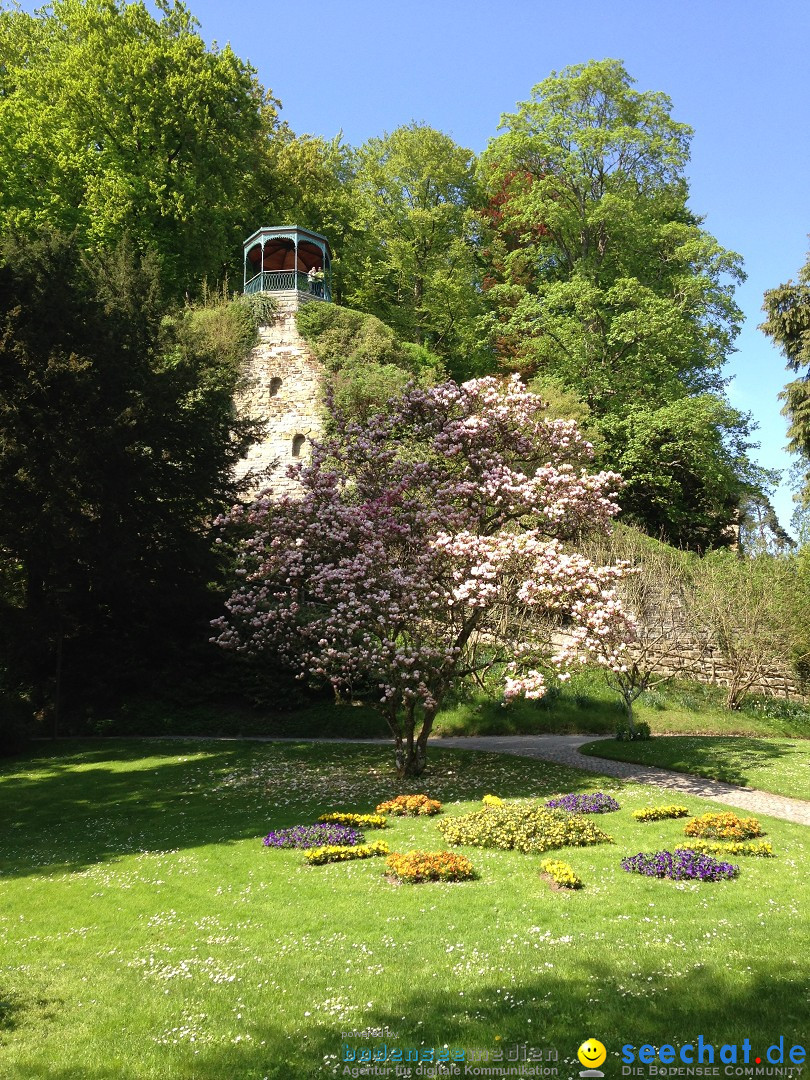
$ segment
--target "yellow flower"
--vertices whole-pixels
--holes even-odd
[[[688,816],[689,811],[687,807],[680,805],[660,805],[658,806],[648,806],[632,812],[632,816],[637,820],[644,821],[655,821],[670,818],[674,818]]]

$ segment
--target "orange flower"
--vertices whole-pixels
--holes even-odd
[[[457,881],[474,879],[477,875],[471,863],[466,857],[448,852],[432,852],[412,851],[405,854],[395,853],[389,856],[386,861],[387,870],[401,881],[409,883],[428,881]]]

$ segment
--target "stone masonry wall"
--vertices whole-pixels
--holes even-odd
[[[650,650],[658,662],[659,669],[664,673],[685,676],[703,682],[725,686],[729,686],[731,673],[719,648],[707,639],[701,641],[696,637],[691,641],[668,639],[665,632]],[[788,664],[781,665],[776,662],[749,688],[749,693],[767,696],[775,696],[803,701],[807,700]]]
[[[731,671],[725,661],[719,648],[706,637],[684,635],[682,628],[643,624],[640,629],[647,639],[647,662],[654,661],[656,670],[662,674],[691,678],[704,683],[726,687],[730,684]],[[756,695],[779,697],[804,702],[810,700],[803,692],[789,665],[774,663],[746,692]],[[571,637],[562,630],[552,635],[553,643],[558,647],[571,641]],[[630,646],[631,657],[635,650]]]
[[[252,446],[237,472],[240,477],[250,470],[254,473],[253,492],[269,488],[273,495],[295,494],[298,484],[285,475],[288,466],[308,457],[311,440],[321,437],[323,429],[320,393],[324,375],[323,367],[312,355],[297,330],[295,315],[302,303],[321,302],[304,293],[291,291],[272,294],[279,307],[271,325],[260,328],[258,342],[247,361],[244,370],[244,383],[236,398],[236,406],[239,412],[261,422],[265,431],[264,437]]]

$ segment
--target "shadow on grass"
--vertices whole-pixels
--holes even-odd
[[[99,743],[56,742],[39,748],[33,755],[4,762],[0,768],[0,815],[5,823],[0,874],[4,877],[71,872],[133,852],[197,846],[213,842],[232,842],[257,834],[256,814],[227,799],[228,838],[222,836],[223,799],[213,790],[221,776],[245,760],[245,745],[206,742],[180,743],[173,741],[125,742],[116,740]]]
[[[559,791],[565,784],[581,790],[598,787],[605,778],[537,760],[431,747],[427,772],[417,781],[398,782],[394,775],[392,746],[343,743],[297,743],[188,741],[162,740],[48,744],[31,757],[0,765],[0,818],[4,823],[0,878],[75,872],[141,852],[161,852],[255,839],[275,828],[317,820],[317,815],[331,809],[371,809],[381,800],[401,793],[428,790],[435,798],[477,800],[496,788],[503,797],[527,797]]]
[[[807,981],[795,975],[777,979],[756,976],[743,987],[701,971],[691,972],[675,990],[640,968],[630,997],[625,995],[597,962],[592,971],[544,979],[541,974],[529,984],[483,985],[474,991],[475,1003],[459,996],[432,991],[426,984],[387,1008],[356,1012],[357,1021],[317,1025],[308,1030],[305,1045],[300,1047],[269,1023],[257,1033],[270,1046],[289,1046],[288,1060],[280,1060],[257,1048],[236,1051],[233,1047],[202,1051],[194,1065],[178,1068],[177,1075],[184,1078],[266,1077],[278,1080],[289,1077],[323,1076],[319,1065],[332,1054],[342,1076],[345,1047],[357,1057],[357,1047],[386,1044],[390,1047],[410,1048],[434,1047],[438,1053],[443,1046],[490,1053],[490,1067],[498,1068],[497,1050],[528,1046],[557,1049],[559,1076],[575,1075],[580,1067],[574,1058],[586,1032],[596,1029],[609,1050],[609,1065],[624,1043],[688,1042],[702,1034],[705,1042],[715,1044],[715,1063],[720,1045],[751,1039],[753,1052],[760,1054],[783,1033],[787,1047],[803,1041],[801,999]],[[388,1028],[397,1038],[341,1038],[341,1029]],[[468,1008],[474,1011],[477,1031],[489,1029],[489,1039],[471,1038]],[[501,1058],[504,1076],[509,1063]],[[432,980],[426,971],[425,984]]]
[[[748,775],[752,768],[760,769],[764,766],[789,762],[796,748],[794,744],[741,736],[669,736],[636,742],[604,740],[580,748],[580,752],[592,757],[626,761],[670,769],[740,786],[750,786]]]
[[[272,1021],[272,1002],[268,1001],[268,1017],[250,1025],[251,1041],[215,1046],[201,1043],[166,1049],[162,1074],[175,1080],[304,1080],[331,1075],[363,1075],[361,1049],[389,1048],[424,1055],[430,1048],[464,1052],[467,1062],[483,1069],[499,1070],[486,1075],[508,1075],[509,1054],[528,1054],[530,1048],[557,1052],[558,1060],[546,1056],[543,1066],[557,1066],[559,1079],[577,1075],[576,1050],[590,1031],[608,1048],[608,1076],[616,1074],[621,1046],[670,1043],[678,1050],[684,1043],[696,1044],[698,1035],[714,1047],[714,1066],[720,1065],[719,1050],[722,1044],[737,1044],[739,1064],[743,1064],[742,1040],[751,1040],[751,1063],[784,1035],[785,1065],[790,1046],[804,1044],[802,1004],[808,982],[801,974],[753,975],[744,982],[695,969],[674,984],[661,981],[660,973],[639,966],[630,986],[610,974],[610,964],[595,961],[591,970],[537,976],[528,983],[483,984],[472,989],[468,999],[430,988],[431,972],[425,972],[424,986],[412,990],[387,1006],[353,1011],[349,1019],[314,1022],[301,1033],[286,1031]],[[16,1080],[142,1080],[137,1071],[124,1065],[74,1068],[55,1064],[46,1071],[17,1066]],[[383,1037],[353,1037],[343,1032],[370,1028],[390,1031]],[[412,1060],[409,1076],[431,1075]]]
[[[0,1033],[10,1031],[16,1028],[25,1007],[20,998],[12,992],[0,988]]]

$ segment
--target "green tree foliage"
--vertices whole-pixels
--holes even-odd
[[[297,326],[328,373],[328,387],[337,410],[361,420],[384,406],[389,399],[402,393],[409,382],[427,386],[439,382],[446,376],[441,359],[422,346],[400,340],[391,328],[374,316],[332,304],[311,303],[302,307],[297,314]]]
[[[235,497],[230,471],[253,435],[233,415],[232,398],[238,375],[235,358],[252,340],[244,300],[224,311],[191,310],[172,320],[163,319],[153,262],[135,257],[130,244],[122,244],[103,265],[81,253],[77,239],[50,236],[23,243],[7,241],[0,251],[0,503],[0,550],[14,571],[14,584],[0,599],[1,644],[9,669],[46,697],[59,641],[65,640],[65,673],[93,666],[96,687],[156,648],[162,650],[200,615],[206,583],[216,575],[207,532],[212,518]]]
[[[506,132],[492,141],[482,160],[481,177],[491,196],[483,217],[490,268],[485,284],[492,309],[490,323],[504,366],[558,381],[588,406],[607,440],[607,462],[644,489],[654,511],[647,519],[641,503],[632,509],[635,519],[680,543],[703,545],[707,528],[717,534],[728,521],[746,479],[737,473],[739,435],[746,433],[746,419],[729,408],[722,397],[721,369],[738,331],[741,314],[733,298],[734,284],[743,278],[739,256],[722,248],[688,209],[685,176],[691,130],[671,117],[671,101],[662,93],[638,93],[620,61],[607,60],[569,68],[534,87],[531,98],[501,122]],[[648,456],[642,445],[645,424],[650,449],[679,411],[715,425],[699,450],[711,458],[691,464],[695,484]],[[614,432],[621,424],[633,430],[636,446],[621,456]],[[674,494],[680,500],[671,519],[659,511]],[[700,522],[694,536],[687,526],[693,510]],[[677,454],[673,469],[682,470],[683,453]]]
[[[790,370],[802,373],[799,378],[788,383],[781,396],[785,403],[782,411],[789,421],[789,450],[801,456],[798,483],[799,498],[805,507],[810,503],[810,256],[800,271],[798,283],[791,281],[765,293],[764,307],[767,317],[761,328],[783,352]]]
[[[142,250],[151,247],[158,253],[163,286],[175,296],[207,275],[215,280],[232,260],[259,199],[257,185],[266,175],[267,142],[276,122],[276,102],[259,84],[255,71],[228,48],[208,48],[197,32],[197,23],[180,0],[156,0],[157,18],[144,3],[119,0],[58,0],[32,16],[16,8],[0,12],[0,232],[30,233],[39,226],[77,231],[84,247],[109,251],[126,230]]]
[[[732,528],[741,502],[770,478],[747,459],[747,426],[740,414],[723,400],[711,394],[679,398],[656,409],[633,403],[624,414],[604,417],[600,426],[606,443],[605,456],[626,480],[620,498],[624,519],[642,526],[647,532],[674,545],[704,551],[712,547],[728,545],[736,537]]]
[[[339,137],[329,140],[307,135],[297,136],[283,123],[273,139],[268,141],[263,169],[265,178],[260,185],[261,195],[260,211],[263,223],[296,224],[322,234],[333,244],[332,277],[333,294],[338,303],[343,303],[353,270],[353,260],[344,258],[344,252],[352,253],[362,233],[357,217],[356,195],[354,189],[353,152]]]
[[[454,375],[465,375],[485,361],[474,324],[481,310],[472,213],[478,199],[473,155],[444,134],[425,125],[412,123],[380,138],[371,139],[355,153],[356,220],[362,239],[351,249],[351,266],[346,267],[347,303],[381,317],[402,339],[422,344],[446,358]]]
[[[594,420],[592,410],[575,391],[565,386],[558,377],[540,375],[529,381],[528,388],[534,393],[538,394],[547,404],[547,416],[549,420],[558,419],[570,419],[576,422],[579,430],[593,446],[597,460],[601,460],[604,455],[604,439]]]

